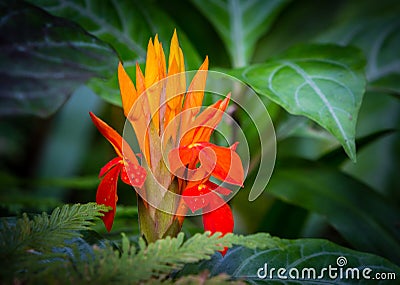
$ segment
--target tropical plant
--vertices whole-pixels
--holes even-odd
[[[0,210],[1,214],[0,249],[3,264],[0,270],[1,283],[46,284],[144,284],[241,284],[368,283],[395,284],[400,275],[400,185],[396,175],[399,169],[400,75],[400,4],[395,0],[371,1],[333,1],[287,0],[93,1],[56,0],[0,1],[1,72],[0,107]],[[202,214],[204,230],[199,219],[184,214]],[[97,133],[92,121],[113,148]],[[169,194],[162,199],[159,194],[164,188]],[[184,76],[179,72],[197,70]],[[162,98],[149,95],[166,94]]]

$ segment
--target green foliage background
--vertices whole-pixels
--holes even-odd
[[[305,266],[336,264],[337,256],[346,256],[353,267],[373,266],[376,271],[396,272],[399,279],[400,249],[400,183],[398,179],[400,150],[398,127],[400,123],[400,4],[396,1],[286,1],[281,0],[153,1],[85,1],[33,0],[28,2],[18,1],[0,1],[0,85],[0,213],[3,218],[1,233],[2,260],[10,260],[1,277],[26,279],[38,282],[46,276],[53,276],[51,280],[61,282],[54,274],[61,263],[66,262],[64,273],[72,278],[67,282],[96,282],[96,274],[108,274],[109,283],[131,281],[198,283],[208,276],[210,284],[242,280],[259,284],[254,272],[267,260],[275,260],[275,266],[291,267],[296,261]],[[178,260],[168,260],[168,249],[156,260],[148,260],[150,275],[139,277],[129,276],[129,269],[147,248],[138,239],[136,199],[134,191],[121,183],[118,190],[119,206],[113,231],[108,234],[100,222],[91,223],[100,214],[93,204],[61,208],[69,218],[77,214],[70,209],[80,209],[88,215],[67,222],[64,229],[60,219],[42,214],[30,222],[29,218],[44,211],[48,213],[66,203],[87,203],[94,201],[100,168],[113,156],[113,150],[92,125],[87,112],[96,112],[120,132],[124,123],[116,78],[117,64],[120,59],[131,75],[136,62],[143,63],[148,39],[158,33],[165,49],[175,27],[178,32],[188,70],[198,68],[203,58],[208,54],[211,70],[222,70],[242,80],[257,92],[267,108],[276,129],[278,150],[274,173],[263,194],[253,202],[248,201],[249,191],[258,169],[260,150],[257,131],[246,115],[239,111],[234,114],[250,143],[251,167],[244,186],[231,202],[236,221],[235,232],[248,235],[251,242],[257,232],[267,232],[282,239],[275,239],[264,233],[250,243],[234,235],[198,254],[208,236],[195,234],[202,229],[197,218],[186,219],[184,229],[188,242],[181,236],[176,240],[161,241],[167,243],[176,242]],[[222,244],[235,247],[222,259],[217,251]],[[188,257],[181,249],[189,242],[195,243]],[[254,105],[252,111],[262,121],[262,107]],[[93,259],[80,259],[76,256],[86,255],[84,248],[90,249]],[[89,264],[86,271],[80,271],[74,262]],[[21,274],[21,269],[33,265],[32,272]],[[128,271],[107,272],[120,266]],[[41,260],[51,265],[41,268]],[[202,258],[189,259],[197,254]],[[72,245],[64,244],[72,238]]]

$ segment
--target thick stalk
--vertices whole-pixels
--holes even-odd
[[[177,196],[173,195],[178,189],[178,184],[175,179],[171,184],[168,190],[160,200],[159,198],[158,207],[156,208],[148,203],[138,194],[138,209],[140,233],[145,239],[149,243],[155,242],[156,240],[164,238],[168,236],[176,237],[181,230],[182,223],[174,213],[176,213],[180,202]],[[160,189],[156,189],[147,189],[146,194],[161,195]],[[151,186],[156,187],[155,183],[149,183],[145,186]]]

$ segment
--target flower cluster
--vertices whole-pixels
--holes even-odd
[[[210,181],[211,176],[225,183],[242,186],[244,179],[244,173],[241,160],[236,151],[237,143],[229,147],[222,147],[210,143],[211,135],[221,120],[230,100],[230,95],[201,110],[206,82],[208,66],[207,56],[187,88],[183,54],[175,30],[169,50],[168,69],[162,45],[157,36],[149,41],[147,52],[146,65],[144,75],[138,63],[136,67],[136,84],[133,83],[120,62],[118,69],[118,77],[124,113],[135,132],[142,155],[141,165],[126,141],[114,130],[91,112],[91,119],[102,134],[112,145],[118,155],[102,168],[99,175],[102,179],[99,185],[96,198],[97,203],[111,206],[113,210],[105,214],[103,220],[107,229],[111,230],[115,214],[117,198],[117,181],[119,176],[123,182],[133,186],[143,200],[152,222],[160,228],[154,208],[162,207],[166,189],[180,198],[174,204],[174,209],[171,221],[158,236],[159,237],[172,232],[168,229],[175,220],[181,226],[185,215],[189,209],[194,212],[202,209],[204,229],[208,231],[225,233],[233,231],[234,222],[230,207],[222,197],[231,194],[231,190]]]

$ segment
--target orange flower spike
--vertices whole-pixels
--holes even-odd
[[[184,66],[184,62],[183,53],[179,45],[179,41],[176,31],[175,29],[171,40],[169,55],[169,61],[168,59],[169,65],[168,70],[170,70],[174,58],[175,58],[178,68],[177,72],[183,72],[185,71]]]
[[[162,79],[159,75],[163,73],[162,68],[162,62],[160,65],[161,58],[159,58],[160,53],[159,48],[159,43],[156,49],[151,39],[150,39],[148,44],[146,61],[145,74],[145,87],[147,90],[147,96],[149,104],[150,113],[152,117],[152,121],[158,133],[159,131],[160,123],[159,112],[161,87],[157,83]]]
[[[195,117],[199,112],[202,105],[208,70],[208,57],[207,55],[203,63],[200,67],[193,79],[189,87],[185,98],[183,107],[182,111],[181,124],[181,131],[185,132],[193,121],[194,121]]]
[[[196,126],[202,126],[204,127],[197,128],[193,137],[193,142],[209,141],[212,133],[220,122],[227,107],[229,103],[231,94],[229,93],[224,100],[220,101],[213,105],[208,108],[204,111],[196,118],[195,123]]]
[[[142,111],[136,119],[135,117],[136,120],[141,121],[146,125],[146,129],[150,118],[150,112],[148,98],[145,93],[146,91],[145,78],[139,64],[137,62],[136,64],[136,88],[138,96],[138,98],[142,107]]]
[[[151,37],[148,43],[146,60],[145,71],[145,84],[146,88],[148,88],[153,85],[153,84],[159,80],[159,71],[158,73],[159,65],[158,60],[154,46]]]
[[[166,74],[166,61],[164,51],[161,44],[158,39],[158,35],[156,35],[154,41],[154,47],[158,61],[158,69],[159,73],[158,78],[161,79],[165,78]]]
[[[208,107],[197,116],[192,123],[187,126],[186,130],[182,130],[181,136],[180,145],[183,146],[198,142],[208,142],[210,139],[212,133],[222,119],[223,114],[227,107],[229,103],[230,97],[229,93],[224,100],[220,100]]]
[[[185,72],[184,57],[182,49],[179,46],[180,65],[180,72]]]
[[[181,86],[179,86],[179,78],[181,77],[178,73],[178,68],[179,70],[178,64],[175,58],[173,58],[172,62],[169,67],[168,74],[168,76],[166,84],[166,93],[167,105],[169,109],[169,110],[174,111],[179,105],[182,101],[183,96],[183,92],[186,90],[181,90]]]
[[[193,79],[190,85],[184,102],[183,111],[190,109],[191,116],[193,117],[198,114],[202,105],[203,100],[204,96],[204,89],[205,89],[208,70],[208,55],[206,57]]]
[[[136,63],[136,87],[138,96],[142,96],[142,93],[145,91],[146,87],[145,82],[145,78],[141,69],[139,63]]]
[[[148,126],[149,120],[149,112],[150,114],[148,103],[147,96],[143,95],[143,91],[144,93],[146,88],[145,85],[145,78],[138,63],[136,65],[136,85],[137,93],[141,102],[142,108],[142,112],[133,124],[140,148],[142,151],[147,161],[150,166],[150,149],[148,135],[146,131]]]
[[[168,78],[166,90],[167,109],[166,113],[168,113],[165,120],[164,125],[166,126],[172,119],[175,115],[179,113],[182,107],[182,103],[186,89],[185,69],[184,62],[183,53],[179,45],[177,34],[175,29],[171,42],[169,57]]]
[[[130,111],[138,97],[135,86],[126,72],[121,62],[120,62],[118,66],[118,78],[123,108],[125,117],[128,117]],[[141,111],[140,109],[137,111]]]
[[[165,79],[166,75],[166,63],[165,54],[162,45],[159,41],[158,39],[158,35],[156,35],[154,41],[154,46],[157,58],[158,58],[158,65],[159,77],[158,77],[160,81]],[[162,133],[163,131],[163,125],[165,114],[165,91],[166,90],[158,89],[160,100],[160,105],[164,105],[164,106],[159,106],[158,115],[159,113],[159,132]],[[159,87],[160,88],[166,87],[165,86],[165,82],[162,82]]]
[[[147,126],[150,121],[150,109],[149,105],[148,96],[146,93],[145,78],[143,74],[139,64],[137,62],[136,67],[136,86],[139,102],[142,108],[142,110],[139,116],[135,117],[136,120],[141,122],[142,123],[142,127],[146,128],[149,126]]]

